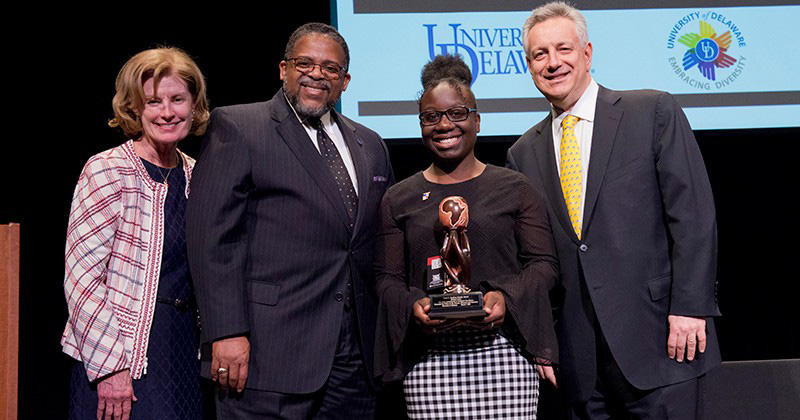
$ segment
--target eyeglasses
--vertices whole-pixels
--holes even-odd
[[[292,63],[297,70],[304,74],[307,74],[313,71],[315,67],[319,66],[321,72],[326,79],[339,79],[342,73],[347,70],[335,63],[330,62],[321,64],[318,64],[307,58],[303,57],[297,57],[295,58],[287,58],[286,61]]]
[[[420,121],[423,126],[427,126],[434,125],[439,123],[443,115],[446,115],[450,122],[458,122],[466,120],[471,112],[477,112],[477,108],[470,108],[462,106],[457,107],[453,107],[444,111],[431,110],[420,113],[419,116]]]

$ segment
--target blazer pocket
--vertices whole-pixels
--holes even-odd
[[[385,191],[388,186],[388,178],[382,175],[373,175],[371,181],[372,179],[371,188],[372,190],[381,191]]]
[[[606,174],[604,183],[607,184],[611,183],[619,179],[624,177],[629,174],[634,172],[645,166],[649,161],[648,157],[639,157],[610,170]]]
[[[273,306],[277,303],[281,286],[279,284],[257,281],[248,281],[247,288],[248,286],[248,294],[250,302]]]
[[[651,300],[655,302],[666,297],[670,294],[671,284],[671,274],[668,274],[652,279],[647,282],[649,289]]]

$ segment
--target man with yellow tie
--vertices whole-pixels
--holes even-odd
[[[536,8],[523,26],[523,42],[534,83],[551,104],[551,114],[527,132],[508,150],[508,166],[525,174],[545,198],[558,253],[563,294],[555,303],[561,363],[556,378],[548,378],[563,391],[573,418],[695,418],[702,415],[703,375],[721,362],[712,318],[720,315],[715,298],[717,240],[713,198],[703,160],[685,115],[669,93],[654,91],[612,91],[599,86],[590,76],[592,51],[583,14],[565,3],[555,2]]]

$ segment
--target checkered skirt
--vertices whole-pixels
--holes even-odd
[[[538,399],[538,376],[534,366],[525,359],[511,342],[494,331],[486,333],[458,332],[439,334],[425,357],[409,372],[403,383],[408,415],[409,419],[535,419]]]

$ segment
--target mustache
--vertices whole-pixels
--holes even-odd
[[[330,82],[326,80],[316,80],[308,76],[303,75],[298,80],[299,84],[315,88],[330,90],[331,86]]]

